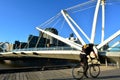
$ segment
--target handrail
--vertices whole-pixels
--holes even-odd
[[[19,49],[15,49],[12,51],[39,51],[52,50],[76,50],[76,49],[69,47],[46,47],[42,48],[29,48]]]

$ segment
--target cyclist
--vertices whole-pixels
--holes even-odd
[[[88,78],[87,74],[88,66],[88,58],[89,60],[88,55],[89,57],[92,52],[97,59],[97,52],[98,54],[97,50],[93,44],[86,44],[84,45],[83,45],[82,49],[82,53],[80,54],[81,62],[81,63],[83,66],[84,71],[84,75]]]

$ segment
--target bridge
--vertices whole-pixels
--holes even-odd
[[[80,56],[81,51],[77,50],[73,48],[67,47],[54,47],[52,48],[35,48],[21,49],[17,49],[13,51],[9,52],[5,52],[0,54],[0,58],[3,60],[7,59],[11,60],[13,58],[19,59],[20,58],[30,57],[43,58],[47,58],[62,59],[76,60],[80,60],[79,54]],[[115,51],[111,52],[110,50],[110,52],[106,51],[100,51],[99,54],[99,56],[102,56],[105,60],[106,67],[108,64],[108,60],[109,58],[111,62],[112,60],[111,64],[113,62],[119,69],[120,67],[120,53],[118,50],[117,52]]]
[[[43,33],[64,43],[70,46],[71,47],[59,47],[39,48],[33,48],[21,49],[17,49],[10,52],[4,52],[0,53],[0,55],[1,59],[5,58],[3,59],[18,57],[16,58],[23,57],[31,57],[48,58],[54,58],[65,59],[69,59],[80,60],[79,55],[80,54],[82,50],[82,46],[85,44],[87,44],[83,38],[81,37],[80,33],[89,41],[89,43],[95,44],[95,45],[98,50],[102,49],[106,44],[110,43],[113,39],[117,38],[120,34],[120,29],[112,35],[106,39],[104,41],[104,37],[105,17],[105,0],[90,0],[90,1],[83,3],[73,7],[68,8],[63,10],[54,17],[49,20],[43,24],[38,27],[35,28],[42,33]],[[91,37],[90,39],[86,34],[81,28],[70,15],[68,12],[69,10],[77,8],[87,4],[87,5],[95,3],[96,2],[94,15],[92,28]],[[56,20],[61,14],[62,16],[69,26],[70,28],[76,36],[78,40],[81,43],[77,43],[73,41],[72,41],[61,36],[45,30],[41,28],[41,26],[44,27],[43,25],[50,23],[52,21]],[[95,36],[98,13],[99,10],[101,5],[99,4],[102,4],[102,28],[101,41],[100,43],[96,45],[95,40]],[[99,55],[104,56],[105,58],[105,59],[107,58],[105,57],[110,58],[115,60],[118,67],[120,66],[120,52],[110,52],[106,50],[104,53],[102,50],[100,52],[99,50]],[[112,46],[113,47],[114,47],[119,44],[119,41]],[[107,49],[110,50],[111,50],[111,48]],[[107,64],[107,60],[106,59],[106,64]],[[36,42],[39,42],[39,38],[38,41]],[[79,29],[80,32],[78,32]],[[56,22],[55,24],[57,24]],[[76,29],[77,27],[77,30]]]

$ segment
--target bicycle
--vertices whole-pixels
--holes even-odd
[[[88,66],[87,75],[88,77],[88,71],[89,69],[89,73],[92,78],[97,78],[99,76],[100,72],[100,62],[96,59],[92,59],[88,62]],[[79,80],[83,78],[85,76],[84,73],[84,67],[81,63],[81,62],[77,64],[72,68],[72,74],[73,78],[78,80],[79,78]]]

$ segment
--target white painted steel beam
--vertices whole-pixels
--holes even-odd
[[[102,29],[101,42],[105,41],[104,40],[104,33],[105,21],[105,0],[102,0]]]
[[[115,43],[109,48],[107,49],[110,50],[116,46],[120,44],[120,41],[119,41]]]
[[[61,10],[61,12],[66,21],[75,34],[78,38],[82,45],[86,44],[85,43],[81,37],[75,29],[74,27],[68,18],[68,15],[65,10]]]
[[[94,15],[93,23],[92,28],[91,39],[91,43],[94,43],[95,33],[96,35],[96,30],[97,18],[99,10],[99,5],[100,7],[101,0],[98,0],[97,3]]]
[[[82,46],[76,43],[66,39],[62,37],[52,33],[41,29],[37,27],[36,28],[36,29],[44,33],[57,39],[71,46],[72,47],[73,47],[81,51],[83,49],[81,48]]]
[[[80,27],[70,16],[66,11],[67,16],[73,23],[80,31],[90,43],[90,38],[88,38],[88,36],[86,34]]]
[[[114,39],[120,35],[120,30],[119,30],[111,36],[105,40],[100,44],[97,46],[97,49],[99,49]]]

